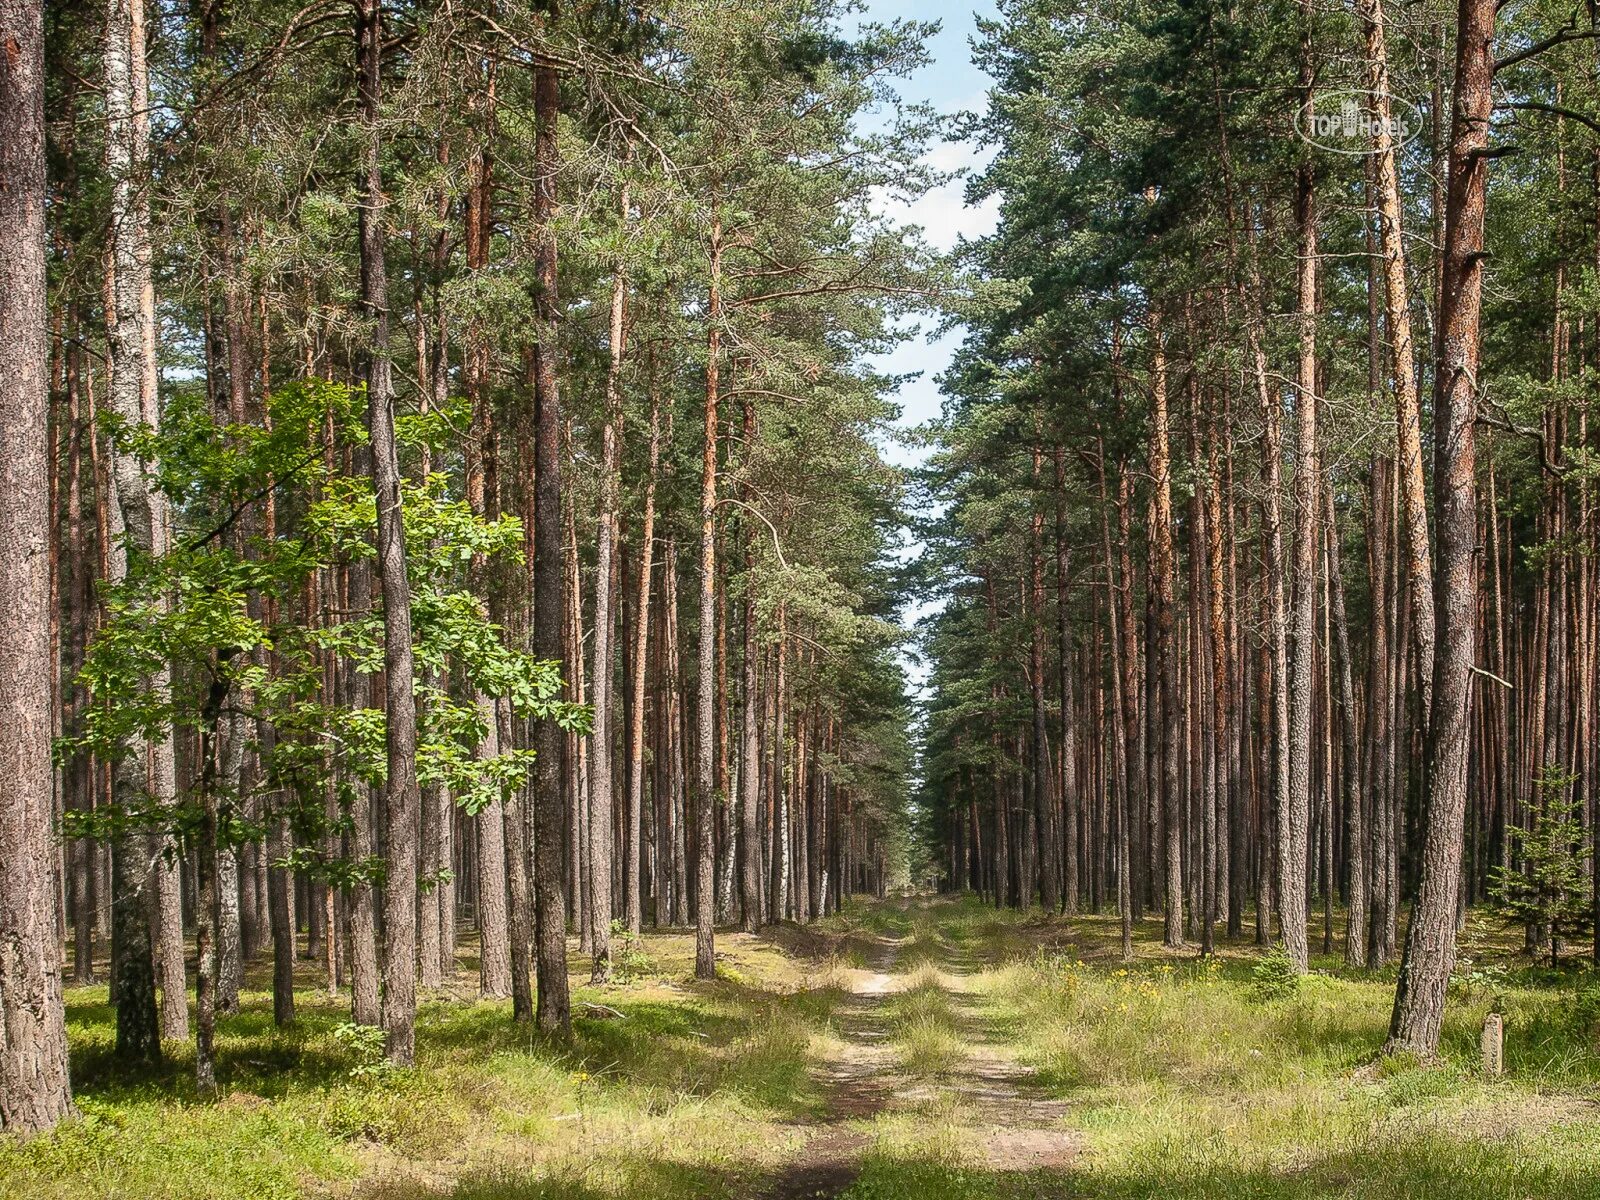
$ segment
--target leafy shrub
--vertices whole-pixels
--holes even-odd
[[[351,1023],[344,1023],[334,1029],[333,1034],[336,1041],[349,1052],[354,1062],[348,1073],[352,1079],[381,1079],[391,1071],[391,1065],[385,1056],[385,1036],[382,1027]]]
[[[344,1087],[330,1091],[322,1121],[323,1127],[330,1136],[346,1141],[368,1141],[376,1143],[391,1143],[397,1140],[400,1124],[395,1095],[383,1087],[373,1089]]]
[[[1485,1005],[1489,1011],[1505,1012],[1507,991],[1516,985],[1516,979],[1503,963],[1480,963],[1464,956],[1458,959],[1456,970],[1449,981],[1449,988],[1452,998],[1469,1003]]]

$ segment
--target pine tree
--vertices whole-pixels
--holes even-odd
[[[6,782],[0,807],[0,998],[0,1131],[28,1134],[44,1131],[72,1112],[60,959],[55,946],[51,835],[52,789],[48,717],[52,671],[48,615],[50,593],[47,333],[43,10],[39,4],[7,0],[0,8],[0,189],[0,335],[10,348],[0,372],[0,434],[5,450],[0,487],[0,534],[9,548],[0,577],[0,769]]]
[[[1566,941],[1584,934],[1591,926],[1593,914],[1587,870],[1590,852],[1573,787],[1574,778],[1559,769],[1545,771],[1536,783],[1541,800],[1533,811],[1531,829],[1513,831],[1514,843],[1522,868],[1500,867],[1491,871],[1490,888],[1496,907],[1505,918],[1539,930],[1547,946],[1551,968],[1558,967]]]

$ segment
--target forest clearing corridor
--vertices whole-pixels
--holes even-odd
[[[862,1172],[861,1158],[874,1146],[880,1121],[891,1132],[896,1124],[930,1118],[975,1162],[994,1172],[1029,1172],[1068,1164],[1077,1146],[1077,1137],[1064,1126],[1069,1107],[1031,1082],[1032,1071],[1017,1061],[992,1014],[970,987],[977,966],[971,955],[950,946],[927,903],[914,907],[903,902],[881,911],[892,915],[889,930],[863,940],[864,969],[853,973],[849,996],[836,1013],[837,1040],[828,1042],[814,1071],[823,1084],[827,1104],[819,1129],[809,1131],[797,1155],[766,1194],[775,1200],[844,1195]],[[919,1054],[915,1040],[932,1030],[957,1039],[954,1054]],[[922,996],[922,1002],[904,1013],[906,996]],[[910,929],[892,933],[903,922]]]
[[[678,0],[642,5],[526,0],[0,0],[0,1200],[1015,1200],[1068,1195],[1123,1200],[1600,1200],[1600,9],[1489,0],[1192,4],[1186,0]]]

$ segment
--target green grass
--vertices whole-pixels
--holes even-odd
[[[361,1070],[368,1060],[335,1033],[349,1015],[314,986],[297,993],[297,1023],[282,1032],[272,1026],[269,993],[246,991],[241,1014],[219,1020],[218,1070],[224,1096],[216,1102],[201,1102],[192,1086],[193,1048],[171,1043],[163,1070],[131,1077],[112,1060],[113,1016],[101,987],[69,990],[68,1015],[78,1119],[26,1144],[0,1142],[0,1197],[33,1200],[104,1198],[280,1197],[357,1194],[581,1197],[742,1195],[750,1179],[772,1168],[795,1138],[785,1125],[816,1113],[821,1098],[806,1069],[813,1035],[824,1028],[841,993],[832,970],[797,963],[760,940],[729,936],[723,948],[732,980],[693,985],[691,939],[652,935],[646,939],[654,974],[597,992],[578,987],[574,1044],[553,1047],[512,1022],[507,1003],[429,1002],[419,1011],[417,1068],[374,1075]],[[583,1015],[585,1000],[602,1001],[624,1016]],[[469,996],[475,979],[463,973],[455,990]]]
[[[28,1143],[0,1142],[0,1198],[37,1200],[325,1197],[597,1200],[750,1197],[803,1143],[805,1126],[827,1111],[818,1056],[837,1052],[850,979],[895,959],[896,987],[874,1011],[893,1052],[887,1109],[855,1124],[868,1138],[849,1200],[1021,1200],[1025,1197],[1410,1200],[1600,1200],[1600,978],[1527,964],[1503,927],[1473,915],[1450,999],[1440,1064],[1380,1058],[1395,971],[1351,971],[1330,957],[1292,988],[1265,987],[1254,946],[1227,943],[1213,960],[1162,950],[1155,920],[1137,926],[1134,962],[1121,964],[1115,918],[1002,913],[971,900],[921,899],[851,907],[812,930],[720,938],[722,977],[707,986],[691,982],[692,940],[680,934],[648,935],[632,948],[627,981],[601,990],[577,988],[574,1044],[556,1048],[511,1022],[508,1004],[433,999],[420,1010],[416,1069],[372,1074],[359,1047],[338,1035],[348,1010],[327,1001],[307,969],[295,1027],[275,1030],[265,991],[247,991],[242,1012],[219,1022],[220,1100],[202,1101],[191,1086],[192,1050],[175,1044],[162,1071],[131,1077],[111,1059],[112,1016],[102,987],[69,991],[69,1033],[80,1118]],[[1068,1166],[1051,1171],[998,1169],[981,1151],[992,1115],[967,1091],[976,1041],[1027,1066],[1038,1091],[1066,1102],[1060,1124],[1078,1149]],[[1491,1007],[1506,1015],[1506,1077],[1486,1080],[1477,1067],[1477,1032]],[[451,991],[470,997],[476,978],[463,970]]]
[[[964,1044],[958,1017],[949,993],[944,987],[936,970],[924,965],[912,975],[908,985],[887,1000],[888,1024],[892,1044],[905,1071],[916,1076],[939,1076],[949,1073],[964,1057]]]
[[[1051,1094],[1069,1099],[1088,1148],[1072,1171],[1072,1194],[1099,1197],[1506,1197],[1600,1197],[1600,1067],[1593,1021],[1575,1001],[1592,976],[1548,974],[1509,963],[1486,973],[1470,962],[1452,989],[1440,1064],[1379,1059],[1393,996],[1393,971],[1351,971],[1331,962],[1284,994],[1262,985],[1258,951],[1230,947],[1211,961],[1161,952],[1146,928],[1134,962],[1125,966],[1109,957],[1117,936],[1114,920],[1087,918],[1049,923],[1053,944],[1026,957],[1009,945],[975,981],[996,1021]],[[1478,1067],[1478,1031],[1492,1004],[1507,1016],[1507,1077],[1485,1080]],[[951,1195],[1031,1195],[1026,1181],[981,1178],[964,1176]],[[1465,941],[1482,962],[1500,961],[1493,930],[1478,929]],[[993,915],[963,914],[957,921],[994,921]],[[879,1194],[894,1194],[890,1183],[869,1181]],[[921,1186],[918,1195],[941,1197],[936,1187]]]

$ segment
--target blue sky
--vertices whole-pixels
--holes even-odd
[[[970,43],[975,31],[975,13],[994,16],[994,4],[962,0],[867,0],[857,19],[872,22],[911,19],[940,22],[940,31],[929,43],[931,63],[900,85],[901,97],[910,102],[927,102],[944,114],[982,109],[989,80],[971,61]],[[959,329],[931,341],[924,334],[908,340],[890,354],[878,357],[873,364],[888,374],[922,373],[919,378],[903,385],[898,397],[903,409],[901,424],[909,429],[939,414],[941,400],[936,377],[945,367],[962,338]],[[885,196],[882,204],[885,216],[922,226],[929,241],[940,249],[951,249],[961,237],[976,237],[993,230],[994,206],[967,207],[963,201],[964,180],[958,179],[909,203]],[[981,164],[976,148],[962,141],[933,146],[928,156],[930,163],[945,172]],[[904,466],[919,462],[919,452],[897,445],[885,448],[891,461]],[[936,322],[929,320],[922,324],[931,329]]]

